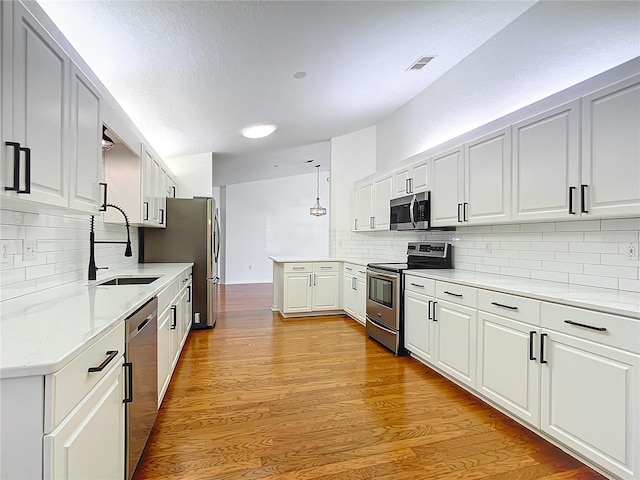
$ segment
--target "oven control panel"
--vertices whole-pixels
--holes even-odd
[[[443,258],[447,258],[449,254],[451,246],[450,244],[443,242],[408,242],[407,254],[410,255],[425,256]]]

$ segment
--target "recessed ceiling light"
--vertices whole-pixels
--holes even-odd
[[[303,71],[301,71],[293,74],[293,77],[297,79],[301,79],[305,77],[306,77],[307,73]]]
[[[248,138],[254,139],[261,138],[265,137],[271,134],[276,130],[276,126],[272,124],[257,124],[246,127],[242,131],[242,135]]]

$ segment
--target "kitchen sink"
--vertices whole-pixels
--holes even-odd
[[[130,285],[138,285],[149,284],[153,282],[160,277],[135,277],[125,276],[123,277],[117,277],[107,281],[98,284],[98,286],[107,286]]]

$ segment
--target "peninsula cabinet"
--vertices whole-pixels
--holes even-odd
[[[18,203],[30,202],[91,213],[97,212],[99,207],[99,183],[101,152],[100,92],[73,63],[70,57],[21,2],[2,2],[2,66],[4,73],[2,88],[2,163],[0,170],[2,186],[0,194],[13,205],[14,200]]]

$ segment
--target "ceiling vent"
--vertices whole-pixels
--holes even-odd
[[[425,56],[421,57],[408,68],[407,67],[407,71],[415,70],[420,70],[428,63],[436,57],[433,56]]]

